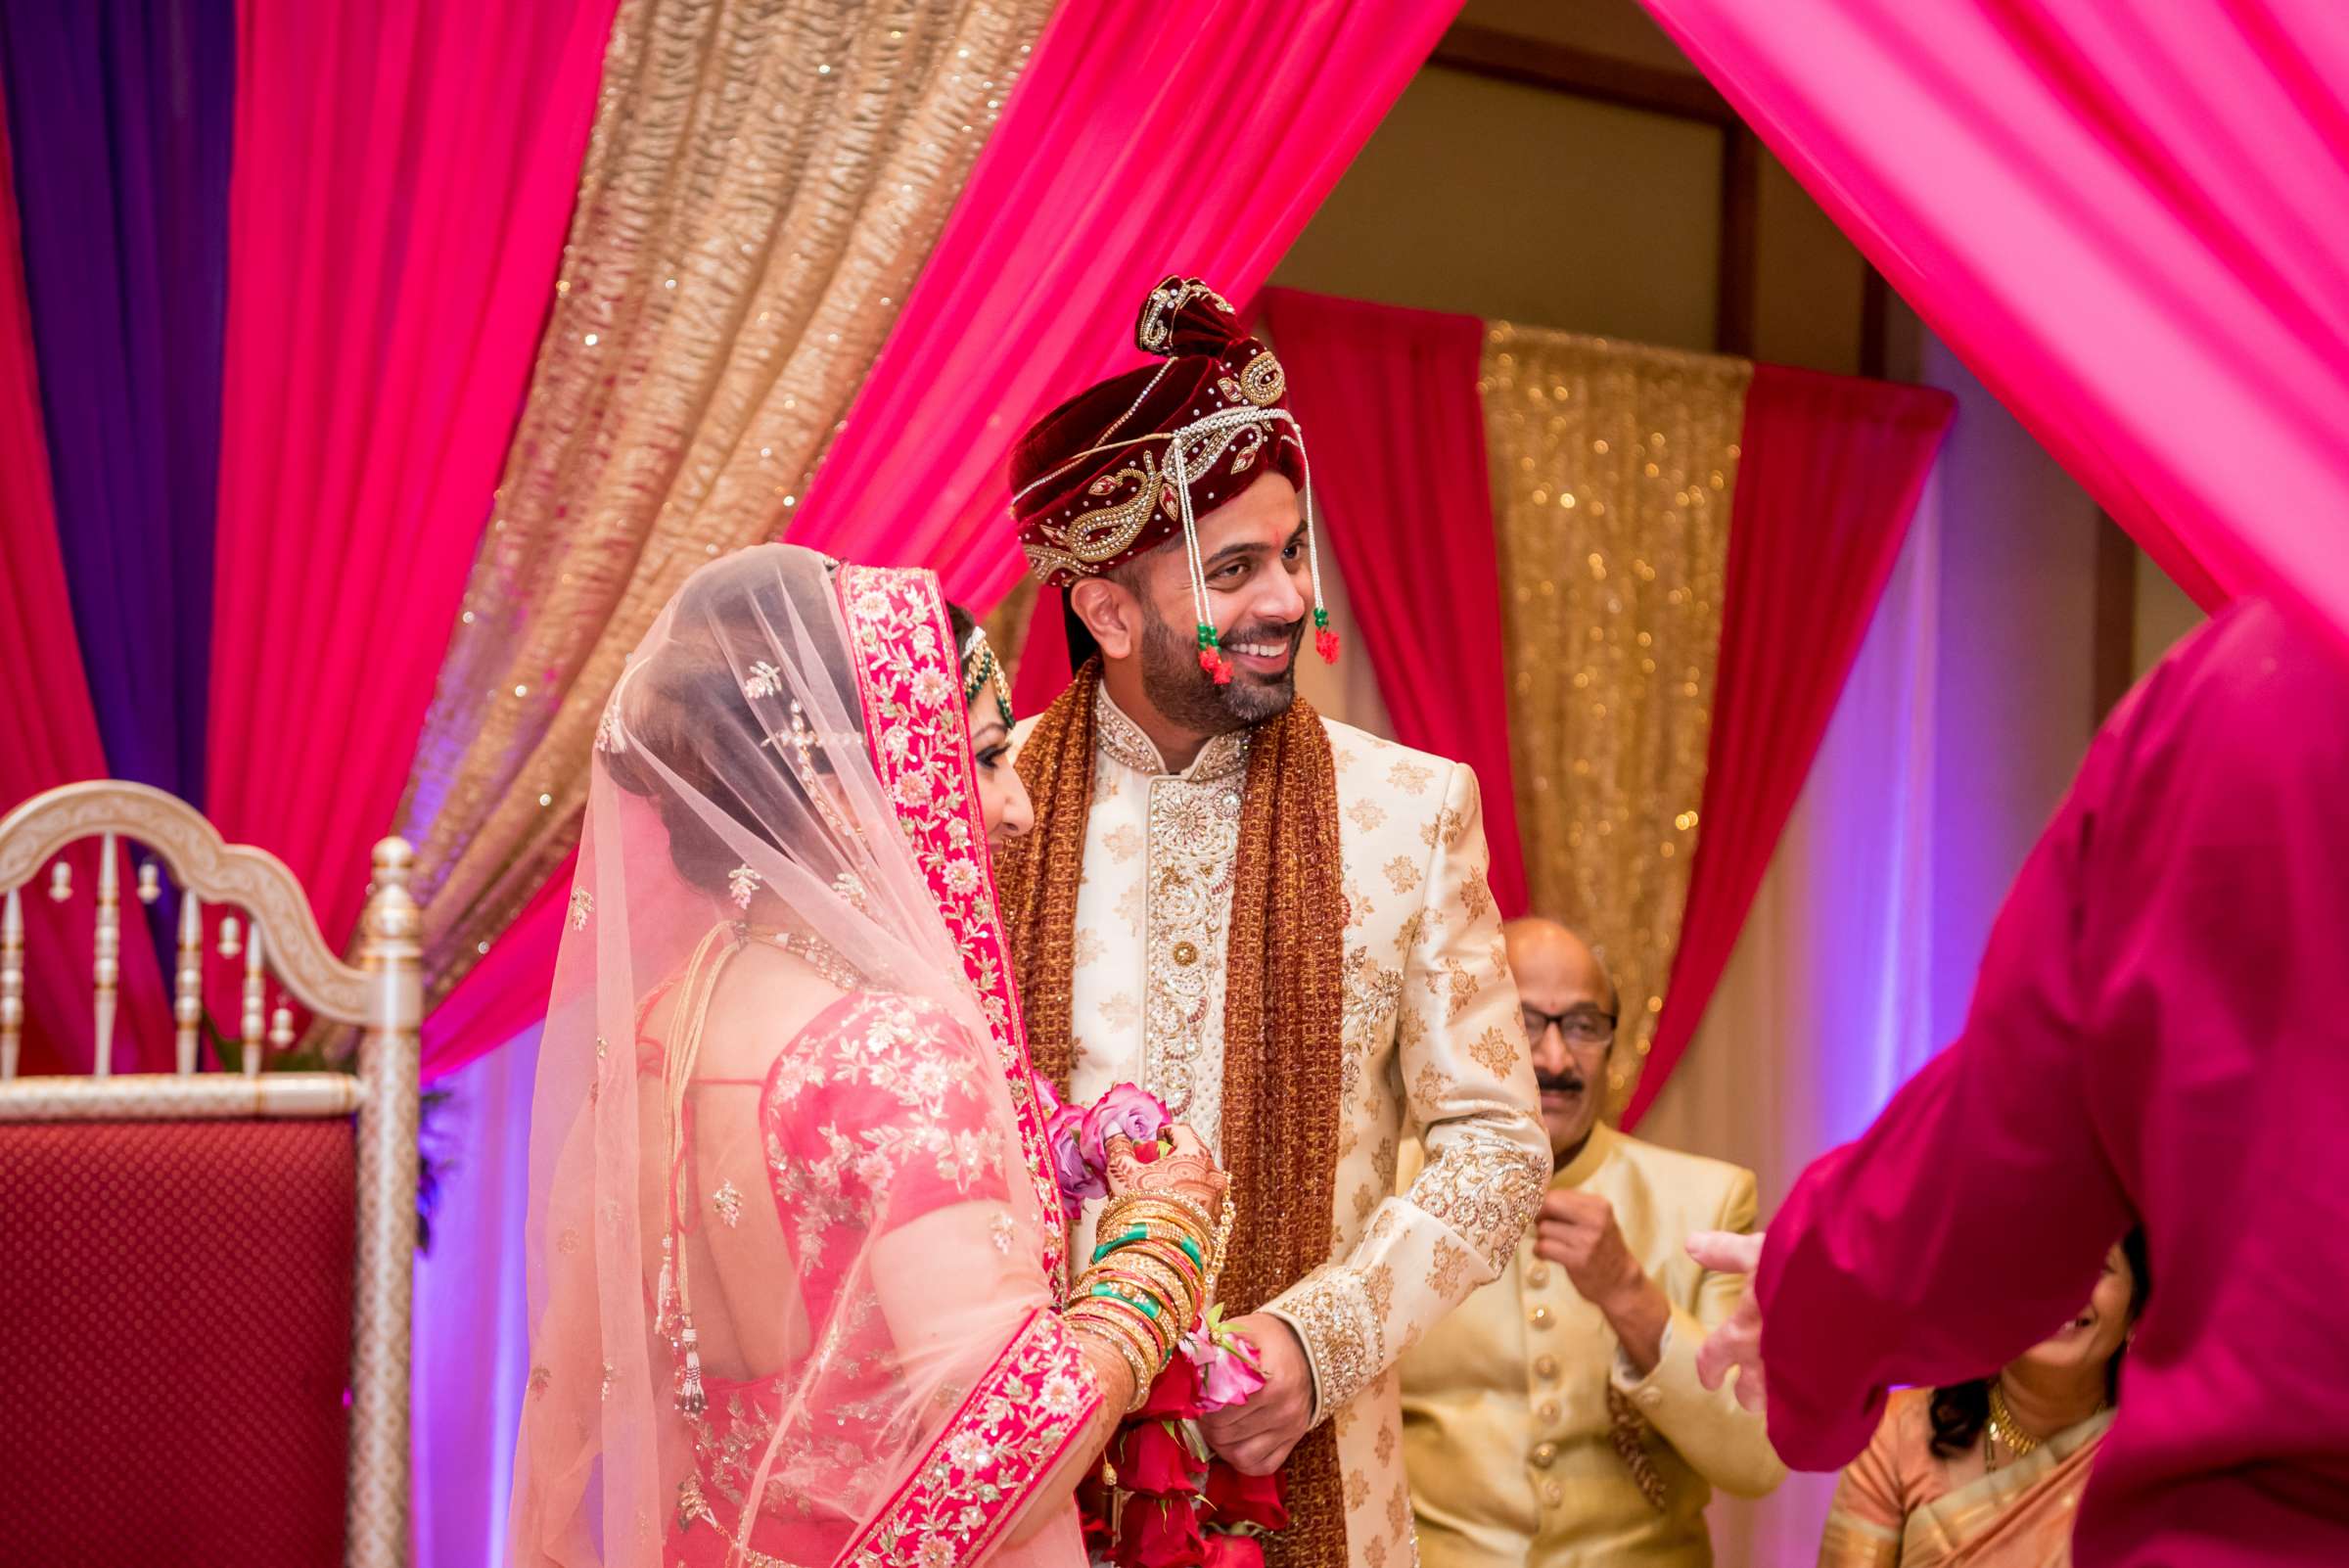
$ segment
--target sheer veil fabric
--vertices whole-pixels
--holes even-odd
[[[582,849],[552,996],[533,1104],[529,1286],[533,1338],[509,1538],[511,1561],[530,1564],[910,1562],[933,1568],[978,1560],[1082,1564],[1074,1509],[1013,1551],[996,1550],[1013,1519],[1099,1405],[1100,1393],[1055,1313],[1065,1246],[996,919],[952,642],[935,578],[923,572],[844,567],[797,546],[763,545],[711,564],[689,579],[625,665],[596,738]]]

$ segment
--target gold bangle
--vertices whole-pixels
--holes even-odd
[[[1184,1195],[1171,1190],[1150,1189],[1129,1191],[1113,1196],[1103,1210],[1101,1222],[1096,1231],[1113,1228],[1116,1222],[1137,1206],[1165,1205],[1168,1218],[1179,1217],[1190,1222],[1196,1237],[1203,1242],[1215,1233],[1216,1225],[1204,1206]]]
[[[1071,1320],[1119,1349],[1128,1360],[1136,1381],[1136,1403],[1166,1364],[1156,1344],[1141,1325],[1124,1314],[1111,1312],[1096,1306],[1088,1310],[1073,1313]]]
[[[1118,1357],[1128,1367],[1133,1383],[1133,1390],[1125,1408],[1127,1414],[1138,1408],[1146,1397],[1155,1376],[1147,1372],[1145,1361],[1138,1350],[1125,1338],[1084,1317],[1069,1318],[1071,1333],[1102,1346]]]
[[[1163,1260],[1133,1248],[1127,1248],[1095,1268],[1115,1278],[1120,1269],[1148,1281],[1155,1296],[1179,1318],[1195,1317],[1199,1295],[1198,1282],[1186,1277]]]
[[[1173,1355],[1181,1330],[1173,1327],[1176,1308],[1164,1300],[1145,1278],[1129,1274],[1107,1274],[1092,1280],[1088,1292],[1093,1300],[1110,1302],[1125,1307],[1144,1325],[1162,1357]],[[1150,1306],[1145,1306],[1138,1298],[1148,1299]]]
[[[1155,1376],[1158,1368],[1163,1364],[1161,1348],[1135,1314],[1120,1310],[1111,1310],[1096,1300],[1078,1313],[1079,1319],[1096,1324],[1130,1346],[1140,1358],[1145,1380]]]
[[[1170,1241],[1156,1238],[1147,1238],[1140,1242],[1128,1243],[1112,1256],[1128,1256],[1151,1260],[1172,1270],[1184,1293],[1200,1304],[1204,1303],[1206,1274],[1204,1264],[1195,1264],[1188,1254]]]

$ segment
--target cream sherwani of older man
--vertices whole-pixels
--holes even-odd
[[[1394,1360],[1474,1289],[1508,1265],[1550,1169],[1518,1007],[1490,890],[1477,780],[1471,769],[1324,718],[1334,757],[1346,905],[1342,1094],[1328,1262],[1267,1304],[1303,1341],[1314,1378],[1314,1422],[1335,1421],[1349,1560],[1372,1568],[1406,1568],[1416,1557]],[[1249,732],[1216,736],[1181,773],[1168,771],[1151,740],[1101,692],[1095,774],[1077,906],[1070,1094],[1082,1101],[1129,1081],[1161,1093],[1210,1143],[1221,1148],[1225,940]],[[1396,1189],[1399,1153],[1408,1131],[1423,1137],[1429,1159],[1405,1191]],[[1076,1257],[1085,1257],[1092,1236],[1089,1213]]]
[[[1600,1124],[1549,1184],[1604,1197],[1638,1267],[1661,1287],[1670,1312],[1658,1362],[1642,1376],[1629,1364],[1604,1314],[1577,1292],[1564,1268],[1539,1256],[1530,1231],[1498,1280],[1477,1291],[1412,1353],[1402,1368],[1406,1453],[1418,1509],[1423,1560],[1432,1568],[1553,1568],[1601,1563],[1629,1568],[1706,1568],[1714,1561],[1704,1516],[1714,1486],[1747,1498],[1768,1494],[1785,1475],[1758,1413],[1741,1409],[1728,1387],[1707,1392],[1697,1378],[1694,1360],[1708,1330],[1727,1317],[1743,1297],[1745,1276],[1709,1273],[1688,1258],[1681,1244],[1693,1231],[1750,1231],[1758,1209],[1756,1176],[1731,1165],[1648,1144]],[[1657,1499],[1651,1502],[1618,1444],[1629,1440],[1644,1453]]]

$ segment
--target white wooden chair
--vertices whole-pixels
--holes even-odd
[[[334,1535],[350,1568],[394,1568],[408,1557],[410,1304],[416,1221],[420,912],[407,888],[411,851],[396,838],[378,845],[355,968],[328,947],[296,876],[271,853],[229,844],[184,802],[146,786],[106,780],[52,789],[0,817],[0,1304],[42,1326],[0,1332],[0,1409],[9,1410],[10,1453],[0,1463],[0,1561],[106,1561],[108,1541],[137,1561],[331,1562]],[[93,1074],[22,1078],[27,896],[79,901],[61,851],[91,837],[100,840],[94,892]],[[151,902],[164,871],[179,892],[173,1074],[115,1073],[122,927],[121,852],[136,844],[143,859],[135,891]],[[270,976],[320,1019],[360,1028],[356,1072],[262,1072],[267,1049],[292,1043],[292,1009],[266,1007]],[[242,956],[241,1072],[198,1072],[207,921],[218,951]],[[322,1489],[340,1475],[340,1507]]]

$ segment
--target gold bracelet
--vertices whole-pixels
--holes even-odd
[[[1160,1347],[1143,1324],[1135,1319],[1135,1314],[1106,1307],[1099,1299],[1075,1312],[1076,1320],[1093,1324],[1103,1332],[1113,1334],[1132,1349],[1139,1358],[1141,1374],[1145,1383],[1153,1378],[1164,1363]]]
[[[1154,1379],[1148,1371],[1140,1352],[1127,1339],[1085,1316],[1068,1318],[1070,1330],[1073,1334],[1106,1348],[1118,1357],[1128,1368],[1133,1388],[1124,1411],[1130,1413],[1142,1404]]]
[[[1087,1295],[1091,1300],[1115,1303],[1128,1309],[1147,1329],[1161,1357],[1172,1357],[1181,1330],[1173,1326],[1176,1309],[1162,1299],[1148,1281],[1137,1275],[1112,1274],[1089,1275],[1083,1283]]]
[[[1139,1189],[1114,1195],[1105,1206],[1097,1231],[1114,1229],[1127,1214],[1138,1207],[1164,1206],[1166,1219],[1178,1219],[1189,1221],[1194,1236],[1203,1243],[1215,1233],[1216,1225],[1204,1206],[1185,1195],[1170,1190]]]
[[[1135,1404],[1139,1403],[1144,1393],[1167,1363],[1155,1342],[1144,1327],[1128,1314],[1111,1310],[1096,1302],[1082,1310],[1073,1310],[1069,1319],[1120,1348],[1136,1379]]]
[[[1226,1193],[1221,1209],[1220,1219],[1206,1269],[1203,1290],[1203,1311],[1217,1300],[1216,1292],[1221,1268],[1227,1255],[1229,1240],[1235,1222],[1237,1203],[1236,1196]]]
[[[1128,1242],[1111,1257],[1128,1256],[1149,1259],[1164,1265],[1174,1272],[1185,1294],[1204,1306],[1206,1275],[1204,1262],[1196,1262],[1175,1244],[1163,1238],[1150,1237],[1138,1242]]]
[[[1147,1281],[1163,1306],[1169,1309],[1184,1330],[1196,1316],[1200,1292],[1198,1280],[1186,1277],[1165,1261],[1129,1246],[1088,1270],[1088,1274],[1097,1270],[1109,1277],[1117,1277],[1120,1270]]]

